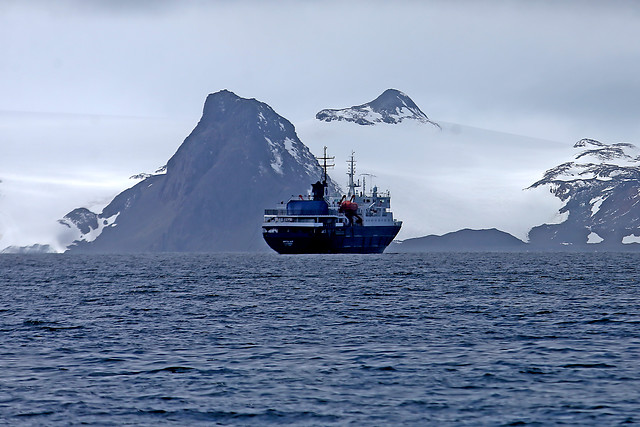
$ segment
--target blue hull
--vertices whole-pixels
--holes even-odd
[[[263,236],[266,242],[272,249],[281,254],[343,253],[355,253],[359,254],[374,253],[382,253],[395,237],[400,229],[400,225],[388,226],[366,226],[355,225],[344,227],[308,228],[302,227],[280,228],[275,232],[264,232]]]

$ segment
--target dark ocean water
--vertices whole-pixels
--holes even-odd
[[[392,254],[363,256],[179,255],[129,256],[1,255],[0,265],[0,425],[62,425],[88,423],[94,425],[521,425],[614,425],[640,422],[640,254]]]

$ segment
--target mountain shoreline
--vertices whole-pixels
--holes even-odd
[[[322,110],[316,114],[316,130],[302,139],[309,140],[309,147],[303,143],[295,126],[265,103],[224,90],[208,95],[198,124],[162,168],[153,174],[137,174],[138,183],[118,194],[99,214],[82,207],[73,209],[59,221],[66,236],[72,236],[65,248],[71,253],[92,253],[269,251],[261,236],[262,211],[297,194],[307,194],[310,184],[320,178],[322,171],[314,155],[329,138],[340,158],[356,149],[370,169],[358,170],[368,184],[394,181],[392,209],[406,225],[418,229],[422,220],[432,224],[446,220],[452,232],[411,237],[394,242],[388,251],[617,251],[628,252],[640,249],[640,151],[631,143],[607,143],[585,138],[572,145],[579,152],[566,162],[564,147],[533,139],[496,134],[434,123],[405,93],[389,88],[373,101],[348,108]],[[28,253],[51,252],[51,246],[43,243],[24,247],[8,246],[2,253]],[[551,206],[560,206],[554,214],[563,220],[554,224],[539,219],[553,217]],[[547,170],[538,178],[529,180],[543,163]],[[528,230],[525,240],[522,232],[513,233],[514,224]],[[532,196],[536,189],[547,189],[538,196]],[[548,169],[551,160],[563,162]],[[339,185],[329,179],[331,187],[336,191]],[[389,169],[389,165],[401,169],[399,173]],[[540,203],[544,194],[546,206]]]

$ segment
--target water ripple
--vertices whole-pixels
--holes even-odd
[[[459,254],[283,256],[235,254],[203,255],[166,254],[122,256],[0,255],[0,403],[0,424],[39,425],[97,424],[254,425],[611,425],[637,422],[638,392],[640,388],[640,291],[638,254]]]

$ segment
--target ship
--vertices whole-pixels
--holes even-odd
[[[362,174],[362,184],[355,181],[355,166],[354,151],[347,162],[348,188],[347,194],[328,194],[327,169],[333,166],[334,157],[327,157],[327,147],[324,147],[324,156],[319,158],[323,170],[322,181],[311,184],[311,194],[304,196],[292,197],[285,205],[283,201],[277,209],[265,209],[262,229],[264,240],[272,249],[281,254],[313,254],[354,253],[359,254],[382,253],[400,231],[403,222],[395,219],[390,207],[390,192],[379,192],[377,186],[372,186],[371,191],[367,193],[366,184],[366,174]]]

